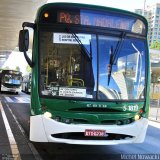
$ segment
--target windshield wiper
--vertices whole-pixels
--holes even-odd
[[[121,36],[121,38],[118,42],[116,46],[114,53],[113,50],[113,46],[111,46],[110,51],[110,55],[108,67],[108,87],[109,85],[112,72],[112,67],[115,63],[115,61],[117,57],[119,54],[119,52],[121,48],[124,41],[125,33],[124,31]]]
[[[90,54],[83,44],[79,38],[76,34],[75,32],[74,34],[73,30],[72,32],[70,28],[66,27],[66,30],[67,32],[72,34],[72,35],[81,47],[82,51],[83,54],[88,57],[89,60],[92,60],[92,50],[91,47],[92,49],[91,42],[90,40]]]
[[[110,51],[110,55],[108,67],[108,87],[109,85],[112,71],[113,59],[113,53],[114,55],[113,50],[113,46],[111,46]]]

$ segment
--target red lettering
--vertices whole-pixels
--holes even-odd
[[[71,19],[71,15],[68,13],[60,12],[59,16],[60,14],[59,18],[59,22],[68,23],[72,23]]]
[[[66,22],[66,14],[64,12],[60,12],[59,19],[60,22]]]
[[[75,15],[75,19],[74,23],[76,24],[80,24],[80,16],[79,15]]]

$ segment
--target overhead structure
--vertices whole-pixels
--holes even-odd
[[[48,1],[46,0],[5,0],[1,0],[0,3],[0,68],[6,60],[11,52],[13,50],[17,47],[18,43],[18,39],[19,31],[22,27],[21,27],[23,22],[26,21],[33,22],[34,20],[37,9],[42,5]]]

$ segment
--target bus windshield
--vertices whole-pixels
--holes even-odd
[[[17,85],[21,85],[21,76],[12,74],[5,74],[2,80],[3,83],[8,84]]]
[[[144,99],[145,83],[145,62],[146,51],[145,48],[145,40],[131,37],[124,36],[123,38],[121,37],[94,34],[80,33],[75,33],[82,44],[78,43],[74,35],[70,33],[60,32],[55,32],[41,31],[40,34],[40,94],[44,96],[60,97],[77,98],[82,99],[82,98],[107,101],[108,100],[137,100]],[[113,70],[109,73],[110,66],[111,50],[114,57],[114,61],[111,66]]]

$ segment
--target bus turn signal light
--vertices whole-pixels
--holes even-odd
[[[139,112],[141,115],[143,113],[143,109],[140,109]]]
[[[44,13],[44,17],[47,18],[49,17],[49,15],[46,11],[46,13]]]

